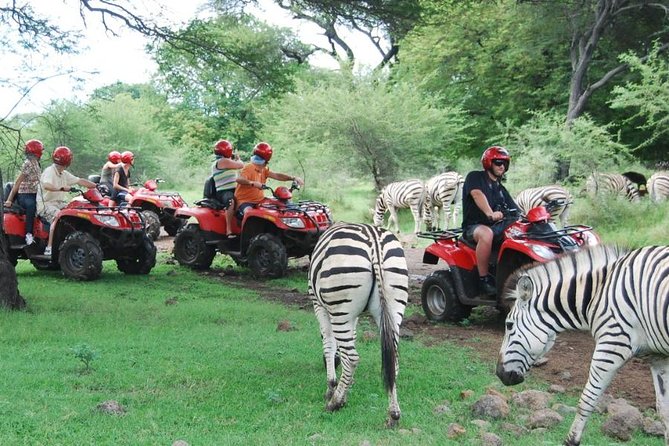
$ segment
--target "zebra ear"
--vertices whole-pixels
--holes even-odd
[[[530,299],[533,293],[534,286],[532,280],[527,276],[523,276],[519,278],[516,287],[519,299],[523,301],[526,301]]]

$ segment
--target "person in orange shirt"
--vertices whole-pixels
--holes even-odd
[[[237,181],[238,185],[235,192],[235,202],[238,203],[238,209],[242,214],[247,209],[253,206],[264,199],[264,193],[262,189],[269,177],[279,181],[294,181],[301,186],[304,184],[302,179],[298,177],[276,172],[272,172],[267,165],[272,156],[273,151],[270,145],[265,142],[260,142],[254,147],[251,162],[246,165],[240,172]]]

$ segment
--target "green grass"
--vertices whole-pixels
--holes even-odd
[[[357,445],[366,441],[374,445],[407,445],[480,444],[478,429],[471,424],[470,406],[489,386],[505,391],[493,373],[494,357],[485,363],[475,359],[470,349],[445,343],[426,347],[422,339],[402,340],[398,391],[402,412],[401,431],[383,428],[388,401],[381,382],[379,341],[360,338],[357,345],[362,359],[346,406],[336,414],[324,412],[325,377],[318,326],[313,313],[265,301],[251,290],[229,287],[216,280],[167,263],[164,255],[149,276],[126,276],[116,271],[113,262],[106,262],[101,280],[87,283],[72,282],[55,273],[37,272],[23,260],[17,270],[21,293],[30,305],[25,312],[0,312],[2,330],[0,348],[0,443],[28,445],[168,445],[180,438],[192,445]],[[561,444],[571,421],[568,416],[559,428],[519,439],[505,433],[498,422],[489,428],[503,437],[506,445]],[[306,292],[304,271],[270,284]],[[597,422],[589,424],[583,444],[607,445],[613,442],[600,436]],[[102,414],[96,406],[106,400],[116,400],[127,409],[123,415]],[[97,354],[87,370],[72,349],[85,344]],[[467,434],[456,441],[445,437],[449,424],[455,422],[467,427]],[[376,330],[366,317],[360,321],[358,333]],[[277,332],[277,323],[288,319],[295,330]],[[439,416],[433,410],[446,401],[452,411]],[[462,402],[460,391],[472,389],[476,397]],[[523,388],[541,388],[544,384],[530,380]],[[636,434],[646,444],[663,444]],[[570,405],[577,401],[565,397]]]

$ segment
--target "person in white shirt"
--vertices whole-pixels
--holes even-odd
[[[51,224],[60,210],[66,206],[70,200],[68,194],[72,186],[77,185],[89,188],[95,188],[96,184],[85,179],[77,177],[66,170],[65,169],[71,164],[73,157],[72,151],[68,147],[62,146],[56,148],[52,155],[53,164],[44,170],[40,179],[42,189],[42,193],[38,200],[37,213],[50,224],[49,236],[44,255],[50,256],[52,251],[52,244],[55,225]]]

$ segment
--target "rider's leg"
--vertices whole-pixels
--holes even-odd
[[[489,262],[492,249],[493,233],[490,227],[483,225],[478,225],[474,231],[473,238],[476,243],[476,250],[477,266],[480,277],[484,277],[488,274],[489,268]]]

